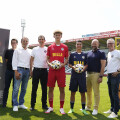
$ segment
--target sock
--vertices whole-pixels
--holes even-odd
[[[85,109],[85,103],[82,103],[82,109]]]
[[[51,106],[53,109],[53,99],[49,99],[50,108]]]
[[[74,101],[71,101],[70,104],[71,109],[75,108],[74,107]]]
[[[60,99],[60,108],[63,108],[64,102],[65,101],[61,101]]]

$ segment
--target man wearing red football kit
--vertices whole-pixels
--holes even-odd
[[[49,113],[53,111],[53,93],[55,85],[56,80],[57,81],[60,93],[60,112],[61,114],[65,114],[63,107],[64,103],[65,94],[64,87],[66,86],[65,83],[65,65],[67,64],[68,60],[68,47],[60,42],[60,41],[62,37],[62,32],[58,30],[56,30],[53,34],[55,39],[55,43],[54,43],[48,47],[47,54],[47,62],[49,66],[48,81],[47,86],[49,87],[49,91],[48,94],[50,107],[49,108],[45,113]],[[51,62],[55,60],[57,60],[61,62],[61,65],[59,69],[53,69],[51,65]]]

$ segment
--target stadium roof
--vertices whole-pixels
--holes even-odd
[[[120,30],[113,30],[115,31],[111,31],[96,33],[92,34],[82,35],[82,38],[79,38],[66,40],[60,41],[63,43],[67,45],[69,49],[69,51],[74,51],[75,49],[75,45],[76,41],[81,40],[83,43],[83,50],[86,51],[91,49],[91,41],[94,39],[98,39],[100,43],[100,49],[106,49],[107,48],[106,41],[109,37],[110,38],[120,37]],[[33,44],[28,46],[30,47],[29,48],[33,49],[31,48],[35,47],[40,45],[39,44]],[[47,42],[46,41],[45,46],[48,46],[54,42]]]

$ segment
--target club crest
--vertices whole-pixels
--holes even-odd
[[[82,59],[85,59],[85,56],[82,56]]]
[[[44,53],[47,53],[46,49],[45,51],[44,49]]]
[[[115,57],[113,56],[115,55],[111,55],[111,58]]]
[[[65,48],[61,48],[62,52],[64,49]]]

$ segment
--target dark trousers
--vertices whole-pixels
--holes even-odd
[[[3,94],[3,106],[6,106],[8,97],[9,90],[10,84],[13,78],[13,88],[14,86],[14,72],[15,71],[6,69],[5,76],[5,86]]]
[[[109,94],[111,105],[111,111],[112,111],[117,114],[117,113],[119,110],[119,99],[118,95],[119,85],[120,74],[119,74],[115,77],[113,77],[110,73],[108,76],[108,86]]]
[[[37,93],[38,85],[38,84],[40,80],[42,91],[42,98],[41,99],[42,103],[42,107],[46,106],[47,102],[47,85],[48,73],[47,68],[34,68],[33,71],[32,88],[31,99],[31,107],[34,107],[36,102]]]

